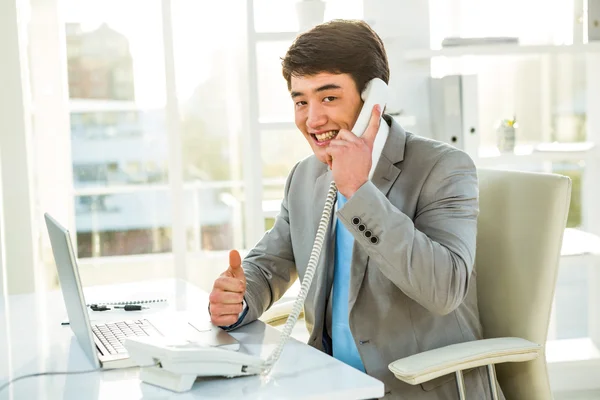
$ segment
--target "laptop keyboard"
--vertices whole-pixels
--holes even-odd
[[[94,333],[103,344],[109,352],[111,354],[126,354],[127,352],[123,345],[125,338],[139,336],[161,336],[160,332],[153,327],[148,320],[144,319],[140,320],[129,320],[112,323],[100,324],[91,325]]]

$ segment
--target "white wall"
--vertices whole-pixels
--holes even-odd
[[[70,134],[66,53],[65,24],[59,15],[58,0],[31,0],[31,15],[28,27],[29,39],[29,46],[28,50],[31,86],[31,102],[35,109],[32,118],[33,123],[32,134],[35,138],[33,150],[33,170],[35,186],[35,203],[33,224],[36,228],[35,241],[39,248],[38,262],[40,262],[40,283],[43,287],[55,281],[56,271],[43,216],[46,211],[74,233],[74,208]]]
[[[3,188],[3,210],[5,230],[11,233],[5,237],[5,251],[7,285],[9,293],[21,293],[35,291],[36,281],[35,271],[37,256],[37,247],[35,241],[33,207],[33,177],[31,163],[31,108],[26,45],[27,35],[22,26],[16,22],[26,20],[23,4],[16,0],[0,1],[0,52],[2,59],[0,66],[0,127],[0,154]]]
[[[6,269],[5,258],[4,235],[4,221],[2,195],[1,167],[1,160],[0,163],[0,304],[4,296],[8,294],[7,287]]]

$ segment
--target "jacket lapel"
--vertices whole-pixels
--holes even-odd
[[[384,114],[384,119],[391,125],[388,136],[376,168],[373,175],[372,182],[386,197],[400,173],[401,169],[396,164],[404,160],[404,154],[406,138],[406,134],[402,127],[390,117]]]
[[[373,175],[372,182],[386,197],[402,171],[396,164],[400,162],[404,159],[404,154],[406,138],[406,134],[402,127],[390,117],[387,115],[382,116],[390,127],[389,133],[380,158]],[[349,291],[349,311],[353,307],[365,274],[369,258],[365,250],[355,242],[353,247],[350,284]]]

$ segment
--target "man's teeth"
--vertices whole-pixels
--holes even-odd
[[[324,141],[332,139],[337,135],[338,131],[329,131],[327,132],[323,132],[325,133],[315,135],[318,141]]]

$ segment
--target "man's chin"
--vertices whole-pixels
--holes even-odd
[[[325,148],[320,148],[315,146],[311,146],[313,153],[318,160],[323,163],[327,164],[327,154],[325,150]]]
[[[324,151],[322,152],[314,152],[315,155],[318,160],[324,164],[327,164],[327,155]]]

